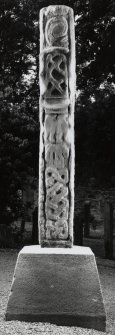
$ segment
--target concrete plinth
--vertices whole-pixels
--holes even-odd
[[[106,327],[106,320],[102,296],[98,274],[94,255],[90,248],[82,247],[74,247],[70,249],[58,248],[42,248],[38,246],[29,246],[22,249],[18,256],[11,291],[8,302],[6,314],[6,320],[15,320],[40,322],[44,321],[61,325],[86,327],[104,331]]]

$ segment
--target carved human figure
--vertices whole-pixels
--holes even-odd
[[[65,142],[67,141],[68,125],[68,114],[67,116],[63,115],[59,114],[61,115],[54,114],[56,115],[52,115],[48,114],[50,115],[46,116],[45,123],[45,142],[48,143],[54,143],[58,144],[59,143]]]

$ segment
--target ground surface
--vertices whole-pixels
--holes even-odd
[[[10,250],[0,250],[0,335],[43,335],[67,335],[102,335],[106,334],[106,333],[97,331],[90,329],[86,329],[74,327],[62,327],[54,325],[49,324],[37,323],[30,323],[15,321],[6,322],[4,317],[11,285],[13,273],[17,257],[18,252],[15,250]],[[104,300],[107,317],[107,333],[112,335],[115,335],[115,261],[111,261],[99,258],[97,258],[97,262],[100,278]]]

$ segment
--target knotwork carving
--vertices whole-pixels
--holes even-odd
[[[68,218],[69,203],[68,198],[68,187],[66,186],[68,182],[68,170],[66,169],[57,170],[56,168],[48,167],[46,169],[46,204],[45,208],[46,212],[46,217],[47,221],[46,222],[49,227],[48,221],[49,223],[50,221],[50,227],[53,226],[53,221],[55,225],[55,221],[56,222],[56,229],[57,229],[58,225],[60,228],[60,222],[63,222],[59,220],[63,220],[66,224],[66,228],[69,225],[67,224]],[[65,238],[64,233],[67,238],[67,228],[66,230],[66,235],[63,230],[63,239]],[[54,227],[53,229],[53,235],[54,233]]]
[[[60,201],[56,203],[56,208],[54,208],[53,204],[51,202],[47,201],[46,204],[46,218],[48,219],[52,219],[50,220],[56,221],[61,218],[62,219],[67,220],[68,218],[68,203],[63,202],[64,199],[61,199]]]
[[[61,98],[68,97],[68,87],[67,68],[67,56],[58,51],[56,51],[51,54],[49,54],[46,56],[45,63],[45,69],[44,74],[45,72],[44,78],[41,79],[44,81],[44,87],[46,87],[46,91],[44,97],[49,99],[50,98]]]
[[[66,220],[61,219],[56,221],[48,220],[46,222],[46,238],[49,240],[66,240],[68,237],[68,224]]]
[[[56,183],[51,187],[47,189],[47,198],[48,202],[50,201],[54,202],[53,201],[57,203],[57,202],[61,201],[59,200],[65,197],[67,197],[68,193],[68,188],[66,187],[64,187],[64,185],[59,183],[58,181],[57,183]]]
[[[56,182],[60,182],[61,184],[66,185],[68,182],[68,169],[64,168],[65,169],[58,170],[54,167],[47,167],[46,170],[46,178],[45,176],[46,184],[47,188],[53,186]]]
[[[45,31],[45,35],[47,46],[55,46],[68,47],[68,34],[67,36],[68,30],[68,24],[66,18],[62,16],[55,16],[48,20],[48,22],[46,24]]]
[[[39,215],[40,229],[41,245],[44,246],[46,242],[50,247],[53,241],[53,246],[57,246],[58,241],[63,246],[72,246],[72,236],[73,200],[72,196],[73,192],[73,177],[74,173],[73,154],[73,146],[74,120],[73,115],[74,93],[74,36],[74,28],[73,11],[68,7],[61,5],[50,6],[41,10],[41,14],[40,27],[41,31],[40,42],[40,123],[40,155],[39,190]]]

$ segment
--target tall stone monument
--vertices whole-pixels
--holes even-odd
[[[40,17],[40,122],[41,126],[40,145],[40,157],[39,174],[40,178],[39,189],[39,214],[40,242],[41,246],[54,247],[58,246],[67,247],[71,247],[73,242],[73,223],[74,201],[74,107],[75,85],[75,44],[74,25],[73,10],[65,6],[49,6],[41,10]]]
[[[74,203],[74,105],[75,83],[75,48],[74,21],[73,10],[66,6],[57,5],[43,8],[40,13],[40,119],[40,142],[39,165],[39,240],[40,245],[24,247],[19,253],[13,279],[11,291],[9,297],[6,314],[6,320],[41,321],[55,323],[59,325],[78,326],[101,330],[105,330],[105,314],[100,284],[94,255],[89,248],[73,246],[73,225]]]

